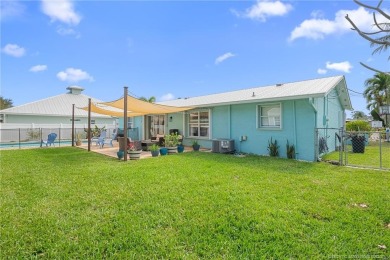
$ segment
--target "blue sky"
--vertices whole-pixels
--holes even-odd
[[[123,95],[123,86],[129,86],[129,92],[136,96],[155,97],[160,101],[176,98],[191,97],[253,87],[338,75],[345,75],[350,93],[354,109],[366,112],[364,99],[360,93],[364,91],[364,81],[375,74],[358,64],[362,62],[389,71],[388,52],[373,55],[369,43],[354,33],[344,17],[346,13],[361,28],[371,31],[372,15],[370,11],[360,7],[351,0],[344,1],[103,1],[1,1],[1,96],[14,100],[14,106],[65,93],[68,86],[77,85],[85,88],[84,94],[106,101],[117,99]],[[376,5],[378,1],[362,1],[367,4]],[[389,3],[385,1],[384,7],[389,8]]]

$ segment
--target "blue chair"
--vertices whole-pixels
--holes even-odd
[[[46,144],[46,146],[52,145],[55,146],[55,143],[54,142],[57,136],[57,134],[55,133],[50,133],[48,136],[47,140],[45,142],[42,138],[41,143],[40,147],[41,145],[41,148],[43,144]]]
[[[98,144],[100,148],[103,148],[104,146],[104,144],[109,144],[112,148],[113,146],[113,142],[112,144],[113,138],[109,139],[106,139],[106,131],[102,131],[100,136],[99,137],[97,141],[97,146]],[[112,135],[114,138],[115,133]]]

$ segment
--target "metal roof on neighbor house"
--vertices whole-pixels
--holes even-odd
[[[296,82],[279,84],[268,86],[252,88],[203,96],[172,100],[163,102],[159,102],[159,104],[174,106],[194,106],[198,107],[205,106],[213,106],[239,103],[260,102],[277,101],[326,96],[331,90],[336,89],[341,103],[345,109],[350,110],[352,109],[352,105],[350,99],[344,76],[336,76],[334,77],[330,77]]]
[[[0,110],[0,114],[13,114],[26,115],[61,116],[67,116],[72,115],[72,104],[75,104],[75,116],[82,117],[88,117],[88,112],[77,108],[88,106],[88,99],[91,98],[91,102],[103,102],[100,100],[92,98],[83,94],[74,94],[70,93],[63,94],[51,97],[37,101],[14,107],[2,110]],[[94,117],[108,118],[108,116],[92,113],[91,115]]]

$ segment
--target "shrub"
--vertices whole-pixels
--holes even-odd
[[[279,156],[279,150],[278,152],[279,146],[277,145],[277,141],[276,139],[273,143],[272,136],[271,139],[268,143],[268,148],[267,148],[269,152],[269,155],[273,157],[275,157]]]
[[[356,121],[351,121],[346,123],[346,130],[349,131],[369,131],[371,130],[371,126],[370,126],[369,122],[362,120],[354,120]]]
[[[290,145],[289,144],[288,139],[287,141],[286,148],[287,154],[287,158],[291,159],[295,159],[295,148],[294,144]]]

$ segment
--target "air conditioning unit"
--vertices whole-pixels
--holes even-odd
[[[212,152],[217,153],[232,153],[235,151],[234,144],[234,140],[232,139],[214,139],[216,140],[212,140]]]

